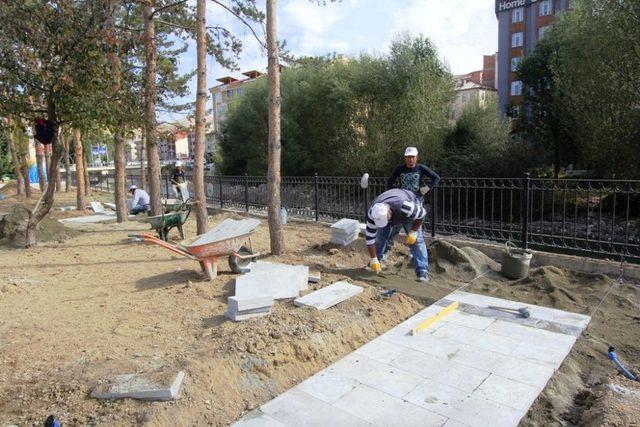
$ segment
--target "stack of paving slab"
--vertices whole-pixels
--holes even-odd
[[[300,292],[308,289],[309,275],[309,268],[305,266],[297,266],[259,261],[249,264],[249,272],[237,277],[235,283],[235,296],[229,298],[227,316],[236,321],[268,315],[275,299],[299,298]]]
[[[517,426],[561,364],[589,322],[589,316],[480,295],[457,291],[442,299],[303,382],[245,416],[234,426],[289,426],[312,425],[387,426],[391,425],[444,426]],[[411,330],[455,301],[460,304],[457,309],[416,335]],[[528,307],[531,315],[526,319],[514,314],[489,308],[489,306],[516,308]]]
[[[335,244],[347,246],[358,238],[360,230],[360,225],[359,221],[346,218],[343,218],[331,226],[331,236],[330,241]]]
[[[225,314],[226,317],[234,321],[240,321],[252,318],[266,316],[270,314],[273,303],[273,297],[265,294],[253,294],[255,295],[242,297],[234,296],[228,298],[228,308]]]

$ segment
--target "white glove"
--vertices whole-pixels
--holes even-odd
[[[430,187],[425,185],[426,186],[424,186],[420,188],[420,192],[423,196],[427,194],[430,190]]]
[[[375,258],[371,258],[369,266],[372,271],[376,273],[379,273],[381,270],[381,264],[377,257],[373,257]]]

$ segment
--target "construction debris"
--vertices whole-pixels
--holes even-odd
[[[251,318],[266,316],[270,313],[273,303],[273,297],[269,295],[265,295],[253,294],[255,295],[242,297],[237,296],[229,297],[228,300],[228,307],[225,316],[234,321],[239,321]]]
[[[102,214],[106,213],[103,205],[99,202],[92,202],[94,201],[90,202],[91,208],[96,214]]]
[[[294,303],[297,306],[302,306],[315,308],[319,310],[324,310],[348,299],[362,292],[363,288],[344,281],[340,281],[328,286],[317,291],[313,292],[295,300]]]
[[[308,282],[311,283],[320,283],[321,279],[321,273],[318,271],[310,271],[309,273]]]
[[[359,221],[346,218],[343,218],[331,226],[331,236],[330,241],[335,244],[347,246],[358,238],[360,230],[360,225]]]
[[[178,393],[185,375],[184,371],[180,371],[171,382],[171,377],[163,372],[148,375],[142,374],[131,374],[117,375],[114,380],[102,383],[95,387],[90,396],[99,399],[116,399],[129,398],[154,401],[166,401],[175,399]]]

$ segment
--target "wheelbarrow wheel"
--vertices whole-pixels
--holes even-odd
[[[253,257],[243,257],[253,253],[247,246],[243,246],[237,251],[238,254],[243,256],[242,258],[235,255],[230,255],[228,259],[229,265],[231,269],[234,273],[239,274],[246,273],[248,270],[248,265],[252,262],[256,261],[257,255]]]

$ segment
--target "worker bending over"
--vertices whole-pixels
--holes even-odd
[[[130,214],[135,215],[142,212],[143,213],[147,212],[150,208],[150,199],[149,195],[145,190],[137,188],[135,185],[131,185],[129,191],[131,195],[132,199],[131,208]]]
[[[367,248],[371,259],[369,265],[372,271],[377,273],[381,271],[381,265],[379,259],[386,252],[386,248],[391,242],[394,228],[402,226],[407,234],[405,242],[410,248],[417,278],[421,282],[428,282],[428,255],[422,231],[422,223],[426,213],[424,208],[414,192],[401,189],[392,189],[383,193],[374,200],[367,214],[366,237]]]

